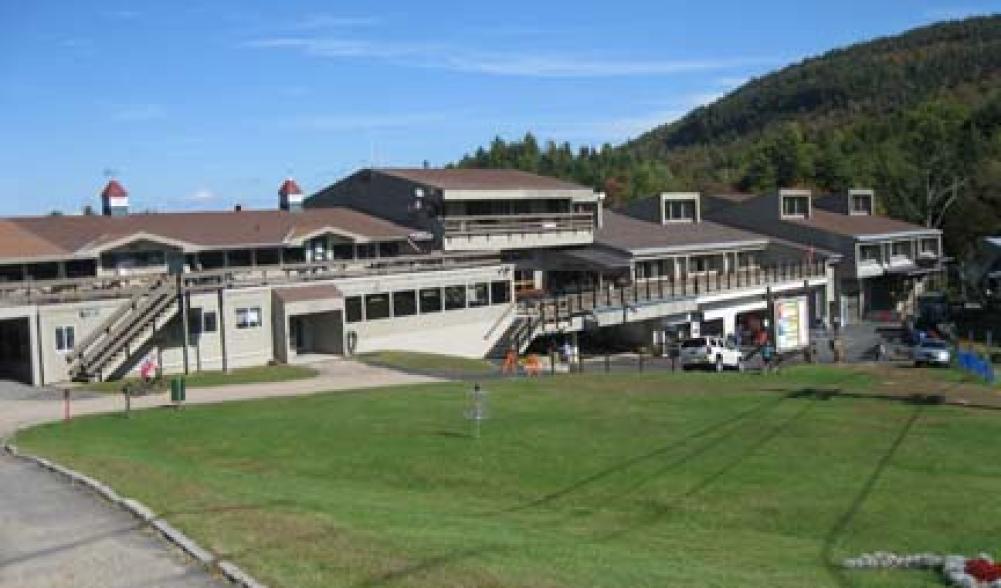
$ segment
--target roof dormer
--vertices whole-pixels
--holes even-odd
[[[779,206],[779,214],[781,219],[805,219],[812,216],[811,191],[802,189],[781,189],[778,194]]]
[[[874,191],[870,189],[853,189],[848,191],[847,201],[847,206],[848,214],[855,216],[872,216],[874,213]]]
[[[660,198],[660,224],[689,223],[698,223],[701,219],[700,193],[685,193],[677,192],[675,193],[661,193]]]

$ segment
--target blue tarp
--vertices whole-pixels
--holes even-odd
[[[989,358],[980,356],[974,352],[961,350],[956,353],[958,367],[962,369],[978,376],[991,383],[995,382],[995,376],[993,366]]]

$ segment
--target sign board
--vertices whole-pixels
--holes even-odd
[[[782,352],[805,348],[809,343],[809,329],[808,306],[806,297],[780,299],[774,302],[774,311],[776,350]]]
[[[701,323],[697,320],[693,320],[690,325],[690,338],[697,338],[701,336]]]

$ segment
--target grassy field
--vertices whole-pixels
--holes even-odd
[[[470,376],[490,374],[498,371],[497,367],[487,360],[426,353],[398,351],[383,351],[363,354],[356,357],[362,361],[408,371],[431,372],[453,374],[457,376]]]
[[[216,371],[196,372],[186,376],[187,388],[202,388],[236,384],[241,384],[275,382],[297,380],[310,378],[317,375],[317,371],[307,366],[278,364],[274,365],[234,369],[228,372]],[[136,381],[133,377],[120,380],[88,383],[82,388],[93,391],[120,393],[126,384]],[[169,380],[171,376],[164,376]]]
[[[234,559],[272,586],[494,586],[618,586],[888,587],[941,586],[930,571],[841,572],[828,563],[863,551],[882,550],[973,553],[997,550],[1001,519],[1001,465],[996,450],[1001,433],[1001,412],[832,395],[824,391],[864,392],[881,386],[878,375],[810,366],[771,376],[696,374],[594,375],[491,381],[488,387],[489,418],[476,440],[463,416],[469,384],[448,383],[137,413],[129,420],[109,415],[31,429],[19,434],[18,445],[88,472],[143,501],[221,556]]]

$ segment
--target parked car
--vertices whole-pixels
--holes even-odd
[[[689,370],[697,367],[712,368],[720,372],[727,368],[731,368],[740,371],[744,371],[744,363],[742,353],[735,345],[719,337],[699,337],[685,340],[681,345],[680,358],[683,370]]]
[[[926,339],[912,348],[912,355],[915,367],[920,367],[926,365],[948,366],[951,362],[951,352],[949,346],[945,341],[936,339]]]

